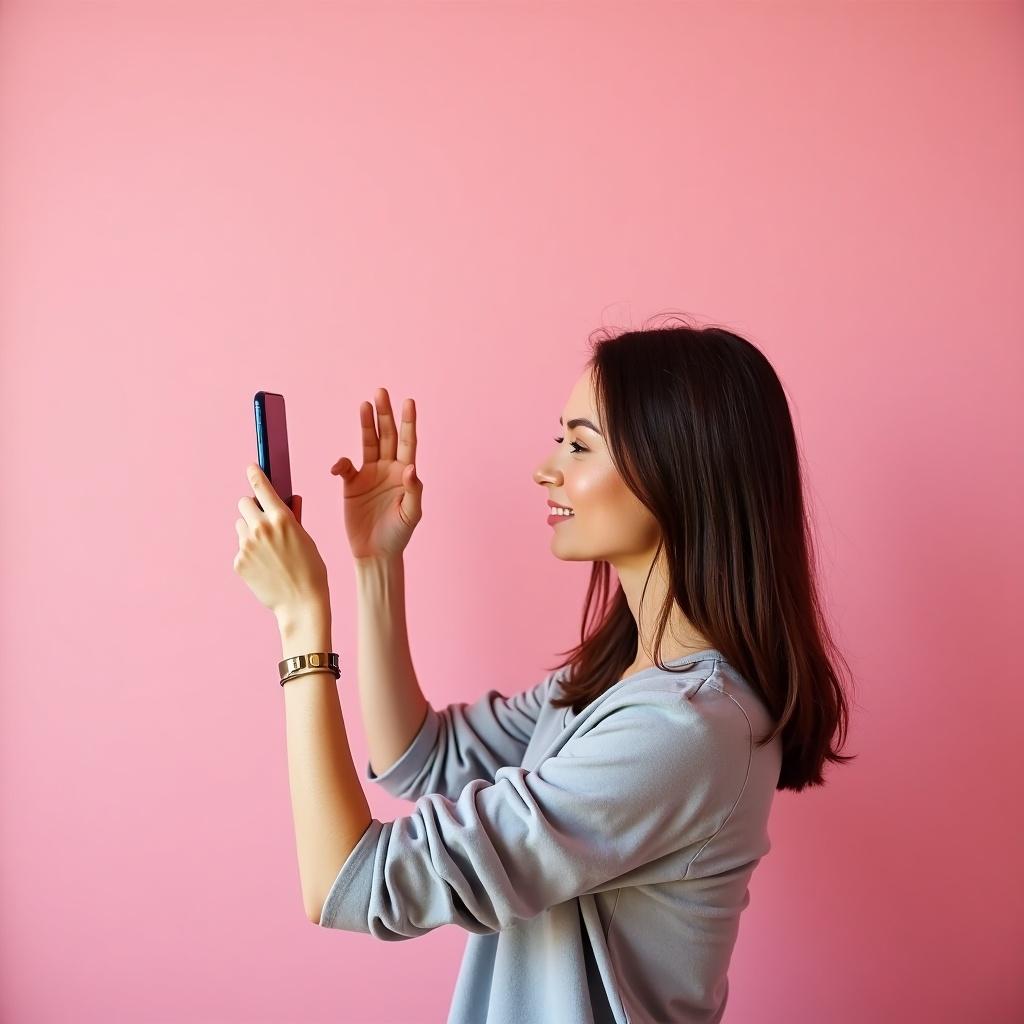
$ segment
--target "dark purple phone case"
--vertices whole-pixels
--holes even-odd
[[[293,497],[284,396],[277,393],[258,391],[254,397],[254,404],[258,460],[260,467],[282,499],[291,509]],[[264,511],[257,498],[257,505]]]

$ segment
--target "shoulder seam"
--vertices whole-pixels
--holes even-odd
[[[687,864],[687,868],[682,877],[686,880],[692,867],[707,846],[725,826],[733,814],[745,790],[749,777],[752,755],[753,731],[749,718],[740,703],[720,686],[710,682],[711,688],[732,700],[743,715],[747,723],[749,741],[748,746],[748,759],[744,777],[740,790],[728,813],[713,834],[707,838]],[[709,682],[710,676],[703,682]]]

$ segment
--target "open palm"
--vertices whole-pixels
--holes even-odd
[[[331,474],[342,477],[345,526],[353,556],[357,559],[389,558],[401,554],[422,517],[422,483],[415,473],[416,435],[416,413],[414,399],[405,399],[400,427],[396,426],[387,389],[379,388],[375,395],[379,433],[374,421],[373,405],[369,401],[360,403],[360,418],[363,450],[361,467],[358,471],[347,457],[341,457],[331,468]]]

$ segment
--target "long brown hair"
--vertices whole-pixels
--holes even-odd
[[[612,460],[624,482],[653,515],[662,530],[655,561],[664,553],[669,582],[653,648],[657,666],[667,671],[659,651],[673,603],[760,695],[777,726],[758,746],[782,734],[782,765],[777,790],[823,785],[823,762],[845,763],[855,757],[838,754],[847,734],[849,711],[836,664],[849,668],[831,637],[815,585],[813,528],[805,511],[800,457],[785,391],[770,362],[755,345],[721,326],[648,326],[643,329],[592,336],[590,366],[598,409]],[[569,667],[551,704],[578,712],[622,677],[639,651],[636,622],[620,583],[610,596],[611,564],[599,559],[593,565],[584,605],[580,642],[556,668]]]

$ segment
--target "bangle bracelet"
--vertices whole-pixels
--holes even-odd
[[[336,679],[340,677],[339,659],[336,652],[313,652],[306,654],[287,658],[278,663],[278,667],[281,686],[286,681],[310,670],[317,671],[330,671]]]
[[[280,680],[280,685],[284,685],[288,681],[304,675],[320,672],[330,672],[329,669],[321,667],[322,668],[309,668],[299,671],[292,672],[288,674]]]

